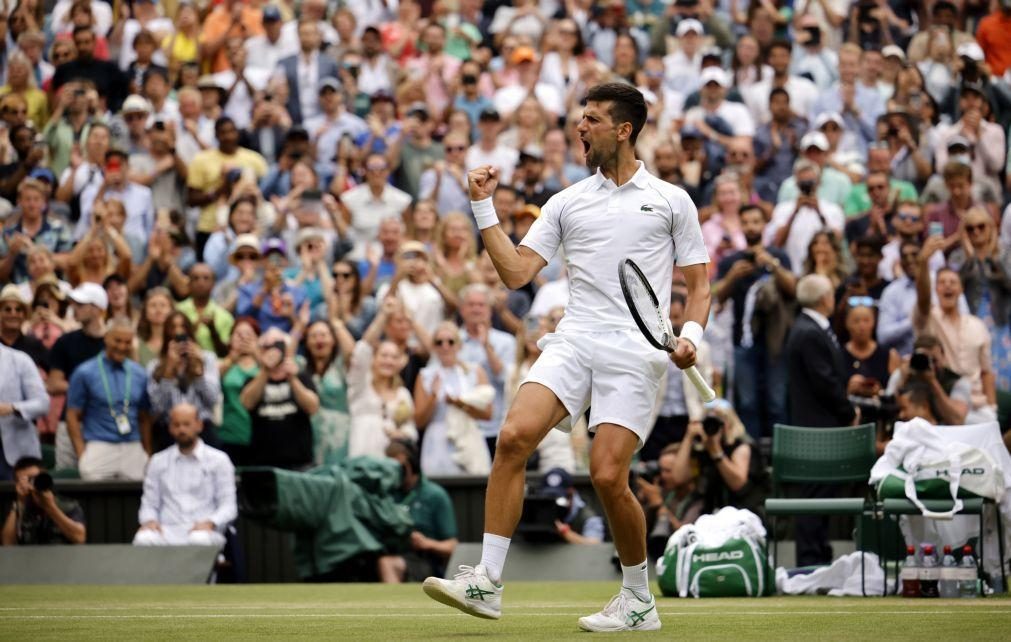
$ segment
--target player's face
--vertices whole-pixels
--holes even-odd
[[[616,156],[617,152],[617,128],[609,113],[610,102],[593,102],[587,103],[583,113],[583,117],[577,127],[577,131],[583,144],[585,161],[588,168],[594,170]]]

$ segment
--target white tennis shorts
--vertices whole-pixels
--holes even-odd
[[[572,422],[590,407],[589,428],[592,433],[601,423],[612,423],[625,427],[637,435],[641,448],[652,427],[650,423],[657,398],[660,381],[666,370],[667,353],[652,348],[637,330],[573,334],[552,333],[540,338],[538,345],[542,351],[522,383],[534,382],[545,386],[555,394],[570,414],[570,421],[562,422],[557,428],[568,431]]]

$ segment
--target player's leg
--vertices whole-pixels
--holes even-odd
[[[437,601],[478,617],[497,620],[501,615],[501,575],[512,534],[518,523],[522,510],[526,462],[544,436],[569,413],[550,388],[539,383],[527,382],[521,386],[500,430],[495,458],[489,478],[485,509],[485,530],[481,563],[476,567],[463,566],[453,579],[427,578],[423,586],[424,592]]]

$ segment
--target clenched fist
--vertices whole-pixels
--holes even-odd
[[[498,170],[488,165],[474,169],[468,173],[469,193],[471,201],[481,201],[492,196],[498,184]]]

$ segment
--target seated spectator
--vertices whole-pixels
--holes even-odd
[[[845,222],[844,214],[839,206],[834,203],[815,196],[820,170],[817,164],[806,159],[796,161],[794,168],[794,175],[799,192],[795,200],[781,200],[774,210],[770,221],[764,232],[765,243],[783,249],[789,258],[795,274],[802,276],[809,243],[819,231],[828,230],[834,231],[837,238],[841,237]]]
[[[13,476],[16,498],[4,522],[0,536],[0,543],[5,546],[63,544],[83,544],[86,540],[86,528],[83,510],[77,501],[55,495],[51,488],[53,479],[48,477],[48,489],[44,479],[48,476],[41,458],[25,456],[18,459],[13,466]]]
[[[26,334],[22,331],[28,317],[28,302],[23,298],[17,285],[7,284],[0,292],[0,343],[4,346],[28,355],[37,368],[44,370],[48,370],[48,348],[33,336]]]
[[[421,173],[417,198],[436,201],[438,212],[443,216],[451,212],[470,212],[470,200],[467,190],[467,169],[465,163],[468,142],[466,138],[459,134],[446,135],[443,144],[446,158],[434,163],[432,167]]]
[[[137,324],[137,335],[134,352],[139,363],[145,367],[162,353],[163,346],[172,338],[165,324],[173,310],[173,299],[171,293],[165,288],[153,288],[146,293]]]
[[[168,431],[175,443],[152,457],[145,476],[138,519],[140,527],[133,539],[133,544],[141,546],[175,545],[191,545],[225,547],[225,529],[238,517],[234,467],[225,453],[206,444],[200,436],[204,425],[195,406],[184,402],[172,407]]]
[[[138,481],[142,479],[151,447],[151,428],[150,405],[147,388],[147,374],[141,365],[129,358],[133,348],[134,330],[131,320],[119,318],[110,321],[105,334],[105,351],[77,367],[70,379],[66,414],[67,428],[77,457],[81,479],[88,480],[125,479]]]
[[[917,280],[917,294],[916,305],[912,312],[914,329],[919,334],[927,333],[938,338],[943,346],[946,355],[951,355],[951,366],[971,382],[973,395],[972,410],[989,406],[996,412],[996,389],[991,353],[991,337],[984,322],[978,317],[962,312],[959,308],[959,300],[963,293],[963,285],[959,274],[948,267],[937,272],[935,291],[937,296],[937,303],[932,303],[929,260],[933,253],[944,246],[948,242],[939,236],[931,236],[924,243],[918,259],[920,274]]]
[[[947,201],[928,206],[925,211],[928,223],[941,223],[943,227],[943,232],[946,242],[942,248],[947,255],[960,241],[960,232],[963,218],[966,212],[973,207],[986,207],[974,200],[971,190],[973,175],[971,167],[958,162],[949,162],[943,169],[943,178],[950,195]]]
[[[47,212],[48,188],[40,181],[27,177],[17,184],[17,200],[21,215],[15,225],[5,228],[0,239],[0,281],[21,283],[29,279],[26,251],[35,245],[45,246],[52,253],[53,263],[59,269],[67,267],[70,252],[73,246],[70,230],[62,221],[50,216]],[[17,132],[12,132],[12,138],[18,136]]]
[[[122,233],[140,239],[149,238],[155,226],[155,213],[151,189],[130,179],[129,157],[125,152],[117,149],[111,149],[106,152],[103,174],[105,180],[90,184],[81,191],[81,216],[76,225],[74,232],[75,240],[81,240],[92,226],[101,224],[102,212],[95,211],[94,221],[92,213],[98,203],[102,201],[117,200],[123,204],[126,215]]]
[[[435,247],[432,252],[432,257],[435,273],[444,284],[446,288],[440,288],[440,292],[450,292],[452,297],[446,299],[455,307],[456,294],[470,281],[470,275],[474,268],[477,255],[476,241],[473,232],[473,225],[468,215],[458,212],[451,212],[442,217],[436,230]]]
[[[254,273],[244,273],[239,282],[237,302],[235,308],[235,316],[251,316],[256,319],[264,332],[272,328],[278,328],[285,332],[291,331],[299,321],[306,301],[304,289],[299,285],[284,281],[283,270],[287,265],[286,247],[282,239],[272,238],[265,241],[262,250],[262,278],[255,278],[256,265],[247,263],[242,267]]]
[[[431,576],[444,577],[447,562],[458,544],[456,521],[452,502],[446,490],[422,474],[417,446],[411,441],[395,440],[386,448],[385,455],[398,461],[403,468],[402,483],[395,495],[397,502],[407,505],[415,527],[410,535],[409,550],[400,555],[382,555],[378,561],[378,571],[381,581],[385,583],[417,582]]]
[[[197,408],[205,429],[212,424],[216,407],[221,399],[220,378],[214,353],[203,349],[196,343],[193,326],[183,312],[175,311],[168,318],[165,324],[165,336],[159,357],[148,363],[148,394],[150,401],[153,430],[153,450],[157,452],[167,447],[171,442],[166,435],[170,410],[185,402]]]
[[[374,297],[364,291],[360,272],[357,263],[349,260],[341,260],[334,264],[332,293],[325,293],[325,302],[316,306],[312,317],[317,320],[329,320],[334,323],[341,322],[356,341],[361,338],[365,330],[371,323],[376,313],[376,305]]]
[[[415,385],[415,421],[425,434],[421,454],[423,471],[429,475],[486,474],[490,469],[490,454],[476,422],[491,420],[494,406],[495,393],[483,368],[476,364],[460,361],[461,335],[459,328],[451,322],[442,322],[433,334],[434,359],[422,371]]]
[[[40,457],[39,437],[33,421],[49,413],[50,400],[37,367],[26,353],[0,344],[0,366],[6,374],[0,384],[0,482],[15,479],[16,465],[22,457]],[[19,498],[24,498],[19,487]]]
[[[251,420],[251,437],[248,464],[300,470],[309,468],[313,463],[311,417],[319,410],[320,402],[313,381],[305,371],[301,373],[293,357],[295,346],[290,336],[275,327],[264,331],[259,340],[259,372],[245,384],[240,394],[240,401],[249,413]]]
[[[678,453],[682,447],[688,448],[689,444],[683,441],[667,445],[661,452],[657,462],[657,474],[649,479],[640,473],[635,479],[635,491],[646,517],[647,546],[649,557],[655,559],[662,557],[671,534],[683,526],[694,523],[703,513],[703,500],[696,490],[696,478],[691,478],[686,481],[680,481],[675,472]]]
[[[227,355],[230,335],[234,322],[232,315],[211,298],[215,283],[215,277],[211,266],[205,263],[197,263],[191,267],[188,276],[190,297],[176,304],[176,309],[185,315],[194,328],[194,337],[197,345],[203,350],[214,353],[219,357]]]
[[[827,137],[821,132],[816,130],[807,132],[801,140],[798,148],[801,153],[801,158],[810,162],[816,167],[815,182],[817,198],[830,203],[840,208],[844,205],[853,185],[848,176],[828,164],[830,147]],[[780,186],[777,196],[777,203],[782,204],[806,194],[800,187],[800,179],[797,175],[797,163],[794,163],[794,175],[786,179]],[[816,194],[813,190],[810,195]]]
[[[94,209],[97,219],[69,253],[65,272],[70,282],[76,284],[88,282],[102,285],[106,278],[114,274],[124,279],[132,276],[133,255],[128,243],[112,222],[113,211],[122,212],[121,204],[117,201],[97,202]],[[148,261],[154,261],[149,252]]]
[[[341,201],[350,215],[350,223],[354,239],[363,253],[368,244],[378,237],[381,220],[392,218],[401,219],[411,202],[411,198],[409,194],[389,184],[390,169],[385,155],[374,153],[365,158],[365,181],[341,194]]]
[[[884,392],[891,395],[900,396],[904,392],[919,388],[925,391],[929,396],[930,415],[939,423],[946,425],[960,425],[973,422],[968,420],[972,406],[972,389],[969,380],[950,369],[943,345],[937,337],[929,334],[921,334],[914,342],[913,354],[903,359],[901,365],[892,371]]]
[[[316,465],[341,464],[347,457],[351,426],[349,412],[347,376],[347,364],[354,348],[354,340],[340,321],[317,320],[306,328],[302,349],[305,359],[304,373],[312,379],[320,399],[320,408],[312,417],[314,461]]]
[[[546,473],[535,496],[555,499],[557,503],[568,510],[562,519],[556,519],[554,525],[559,536],[563,542],[571,544],[589,545],[603,543],[605,536],[605,520],[586,504],[575,487],[571,474],[563,469],[555,468]]]
[[[222,229],[214,231],[209,237],[204,249],[204,259],[212,268],[217,281],[224,281],[229,275],[230,270],[229,255],[237,238],[241,235],[253,234],[257,233],[257,201],[255,197],[249,196],[244,196],[234,200],[229,207],[227,225]]]
[[[867,398],[876,398],[883,385],[889,378],[892,371],[898,367],[900,359],[897,351],[882,346],[874,340],[875,310],[863,297],[851,297],[845,305],[844,320],[848,338],[843,347],[847,364],[847,390],[850,395]]]
[[[249,459],[248,447],[251,439],[251,422],[249,413],[240,400],[241,392],[247,382],[257,375],[259,368],[257,356],[259,332],[258,323],[249,317],[241,317],[236,322],[231,334],[228,355],[218,361],[218,370],[221,374],[222,402],[222,421],[217,434],[221,449],[225,451],[235,465],[244,465]]]

